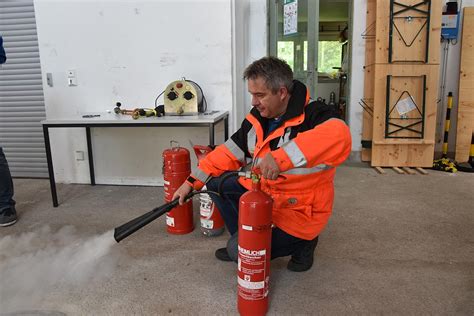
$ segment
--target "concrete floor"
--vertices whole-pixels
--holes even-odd
[[[306,273],[293,273],[286,270],[287,257],[274,260],[272,266],[269,315],[403,314],[474,315],[474,175],[465,173],[449,174],[430,170],[428,175],[399,175],[389,170],[387,175],[380,175],[365,165],[352,163],[339,168],[336,178],[336,198],[332,219],[320,239],[313,268]],[[28,303],[30,298],[24,297],[25,305],[2,311],[6,315],[236,315],[236,264],[220,262],[213,255],[215,249],[224,246],[228,234],[213,238],[202,237],[198,229],[189,235],[171,236],[165,232],[164,218],[161,218],[114,246],[113,255],[117,265],[111,273],[104,277],[96,276],[84,284],[69,283],[38,288],[40,298]],[[73,225],[78,235],[85,239],[108,231],[162,203],[162,188],[114,186],[58,185],[60,207],[52,208],[48,180],[14,179],[20,220],[13,226],[0,229],[0,238],[36,230],[47,223],[54,232],[66,225]]]

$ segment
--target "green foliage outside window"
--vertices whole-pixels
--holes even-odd
[[[339,41],[319,41],[318,50],[318,72],[331,74],[338,71],[332,68],[334,67],[341,67],[342,45]],[[277,56],[282,59],[286,61],[294,71],[294,41],[278,41],[277,46]],[[306,71],[307,69],[307,41],[304,41],[303,51],[304,55],[304,61],[303,70]]]
[[[342,45],[339,41],[319,41],[318,50],[318,73],[332,73],[338,71],[332,68],[334,67],[341,67]]]
[[[277,50],[277,57],[286,61],[293,70],[294,70],[294,42],[290,41],[278,41]]]

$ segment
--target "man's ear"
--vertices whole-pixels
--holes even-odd
[[[289,93],[288,94],[288,89],[284,86],[282,86],[279,88],[280,98],[282,101],[287,97]]]

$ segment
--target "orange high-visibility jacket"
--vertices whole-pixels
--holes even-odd
[[[279,127],[266,135],[268,119],[261,117],[257,109],[252,109],[243,122],[240,129],[231,136],[224,144],[220,145],[202,160],[187,181],[198,191],[210,177],[217,177],[227,171],[233,171],[255,165],[269,152],[274,158],[281,172],[277,180],[267,180],[262,178],[262,189],[273,198],[273,221],[276,226],[291,235],[308,240],[315,238],[327,224],[332,211],[334,192],[333,182],[335,174],[335,168],[346,160],[351,150],[351,138],[349,129],[332,107],[318,101],[309,102],[309,94],[304,84],[295,80],[293,89],[286,112],[282,117]],[[249,179],[240,178],[240,183],[249,190],[252,184]]]

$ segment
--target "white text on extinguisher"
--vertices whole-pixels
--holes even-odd
[[[246,255],[257,256],[262,256],[266,254],[266,249],[260,250],[251,250],[243,248],[239,246],[238,247],[239,252]]]

